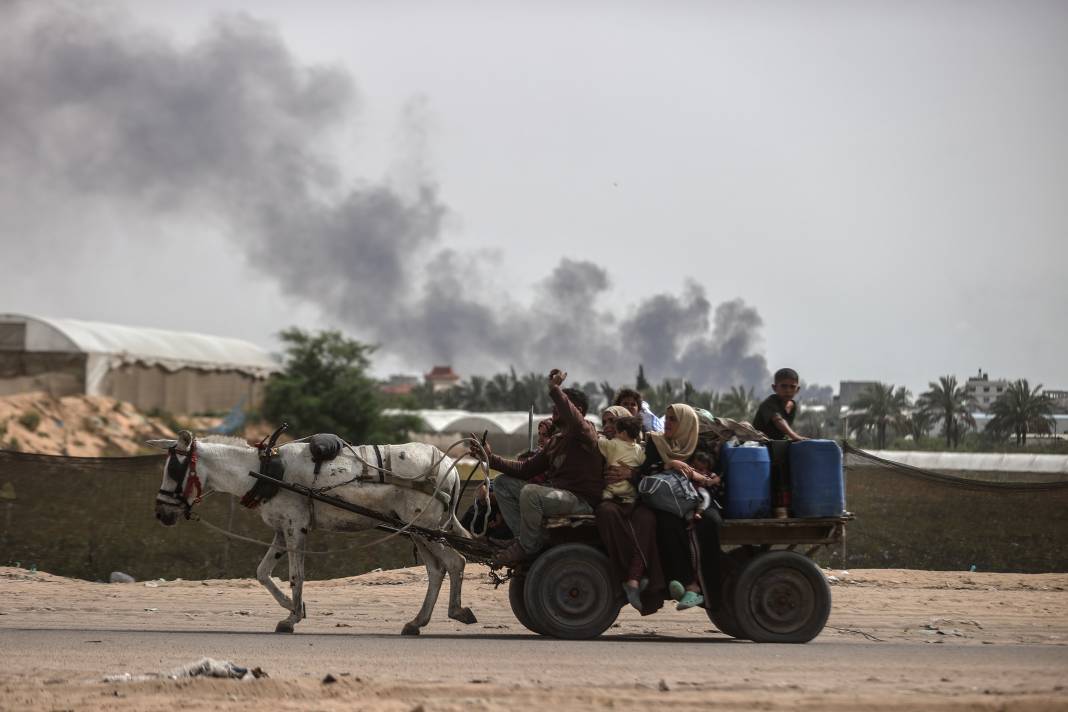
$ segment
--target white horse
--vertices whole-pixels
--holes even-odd
[[[290,443],[278,448],[278,456],[285,466],[285,481],[319,489],[337,485],[328,494],[400,520],[469,537],[456,518],[460,479],[450,458],[433,446],[419,443],[385,446],[397,481],[425,479],[438,494],[411,487],[380,483],[374,450],[367,446],[356,448],[364,462],[345,449],[335,460],[323,462],[317,475],[306,443]],[[351,532],[373,529],[381,522],[280,489],[275,496],[258,507],[262,519],[274,532],[273,542],[257,568],[257,579],[290,614],[277,624],[276,632],[292,633],[296,624],[305,617],[302,593],[304,578],[304,554],[308,534],[312,529]],[[259,481],[247,473],[260,470],[259,451],[238,438],[211,435],[200,441],[187,431],[180,432],[178,440],[152,440],[149,444],[169,452],[155,506],[156,518],[165,526],[174,526],[182,514],[187,514],[203,493],[222,492],[241,497]],[[460,604],[465,558],[448,546],[416,536],[410,536],[428,570],[428,586],[423,604],[415,618],[404,625],[401,633],[414,636],[429,622],[446,572],[450,577],[449,617],[468,625],[477,622],[473,612]],[[270,577],[282,554],[288,552],[290,596],[285,595]]]

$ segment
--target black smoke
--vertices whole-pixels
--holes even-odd
[[[605,270],[587,261],[566,259],[536,285],[536,297],[529,303],[518,302],[480,273],[472,258],[450,250],[440,236],[448,211],[431,179],[404,188],[348,178],[330,140],[360,108],[356,84],[345,70],[297,62],[272,27],[245,16],[221,18],[197,41],[186,46],[139,27],[118,13],[71,4],[15,1],[0,5],[0,204],[12,223],[34,225],[46,206],[92,206],[179,221],[189,217],[214,221],[243,246],[250,262],[293,297],[314,304],[349,331],[418,367],[449,362],[465,373],[497,371],[510,365],[535,371],[559,364],[587,378],[629,381],[641,362],[651,380],[682,376],[699,386],[763,385],[770,380],[759,342],[761,318],[739,299],[713,306],[702,287],[691,282],[679,294],[665,293],[646,298],[626,313],[602,306],[612,282]]]

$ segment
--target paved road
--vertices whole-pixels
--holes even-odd
[[[659,681],[721,689],[793,689],[806,692],[842,692],[858,686],[870,693],[883,686],[897,694],[906,691],[946,694],[988,691],[999,694],[1054,692],[1068,681],[1068,646],[968,645],[818,641],[803,646],[751,644],[717,637],[677,638],[608,635],[594,641],[564,642],[529,635],[471,634],[407,637],[372,634],[298,634],[289,636],[248,632],[195,632],[76,629],[41,630],[12,628],[0,630],[0,659],[7,674],[58,675],[66,679],[97,679],[107,673],[163,671],[205,656],[261,667],[279,679],[346,673],[382,682],[400,680],[448,683],[479,681],[567,687],[618,683],[658,685]]]

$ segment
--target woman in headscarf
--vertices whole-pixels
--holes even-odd
[[[630,417],[631,413],[627,408],[618,405],[614,405],[603,410],[601,414],[602,427],[601,431],[604,437],[610,439],[614,438],[616,433],[614,424],[617,419],[623,417]]]
[[[637,501],[627,504],[614,499],[602,501],[595,511],[598,530],[616,580],[620,581],[630,604],[644,615],[648,615],[660,609],[667,594],[666,583],[663,577],[656,542],[656,520],[654,512]],[[602,432],[605,438],[614,438],[616,434],[614,423],[618,418],[631,417],[630,410],[621,406],[612,406],[602,411]],[[636,470],[622,465],[605,470],[606,483],[628,480],[636,481]]]
[[[639,478],[660,472],[675,471],[691,480],[695,486],[707,486],[714,483],[713,479],[696,471],[688,462],[698,444],[699,427],[698,416],[691,406],[679,403],[668,406],[666,410],[663,433],[650,433],[647,440],[645,461],[638,471]],[[690,532],[687,521],[671,513],[657,510],[655,514],[656,522],[656,538],[665,579],[669,581],[668,592],[677,602],[680,610],[704,604],[696,563],[695,550],[691,543]],[[714,561],[718,559],[718,530],[715,537],[715,550],[708,558]]]

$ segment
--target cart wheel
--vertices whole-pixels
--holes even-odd
[[[526,576],[521,574],[513,574],[509,581],[508,597],[511,608],[516,618],[524,627],[533,632],[541,634],[535,626],[527,609],[525,598],[525,592]]]
[[[829,585],[819,568],[811,560],[794,552],[778,551],[759,555],[743,568],[739,574],[733,599],[738,623],[746,637],[756,642],[779,643],[805,643],[816,637],[826,624],[831,608],[831,594]]]
[[[624,601],[621,586],[610,574],[609,562],[604,554],[588,545],[571,543],[553,547],[540,556],[527,573],[524,597],[532,624],[531,629],[546,635],[567,639],[588,639],[596,637],[609,628],[616,619]]]
[[[721,587],[720,608],[716,611],[705,609],[711,623],[721,632],[736,639],[747,639],[746,635],[738,621],[734,606],[734,598],[739,576],[742,570],[752,557],[752,553],[742,547],[720,557],[721,577]]]

